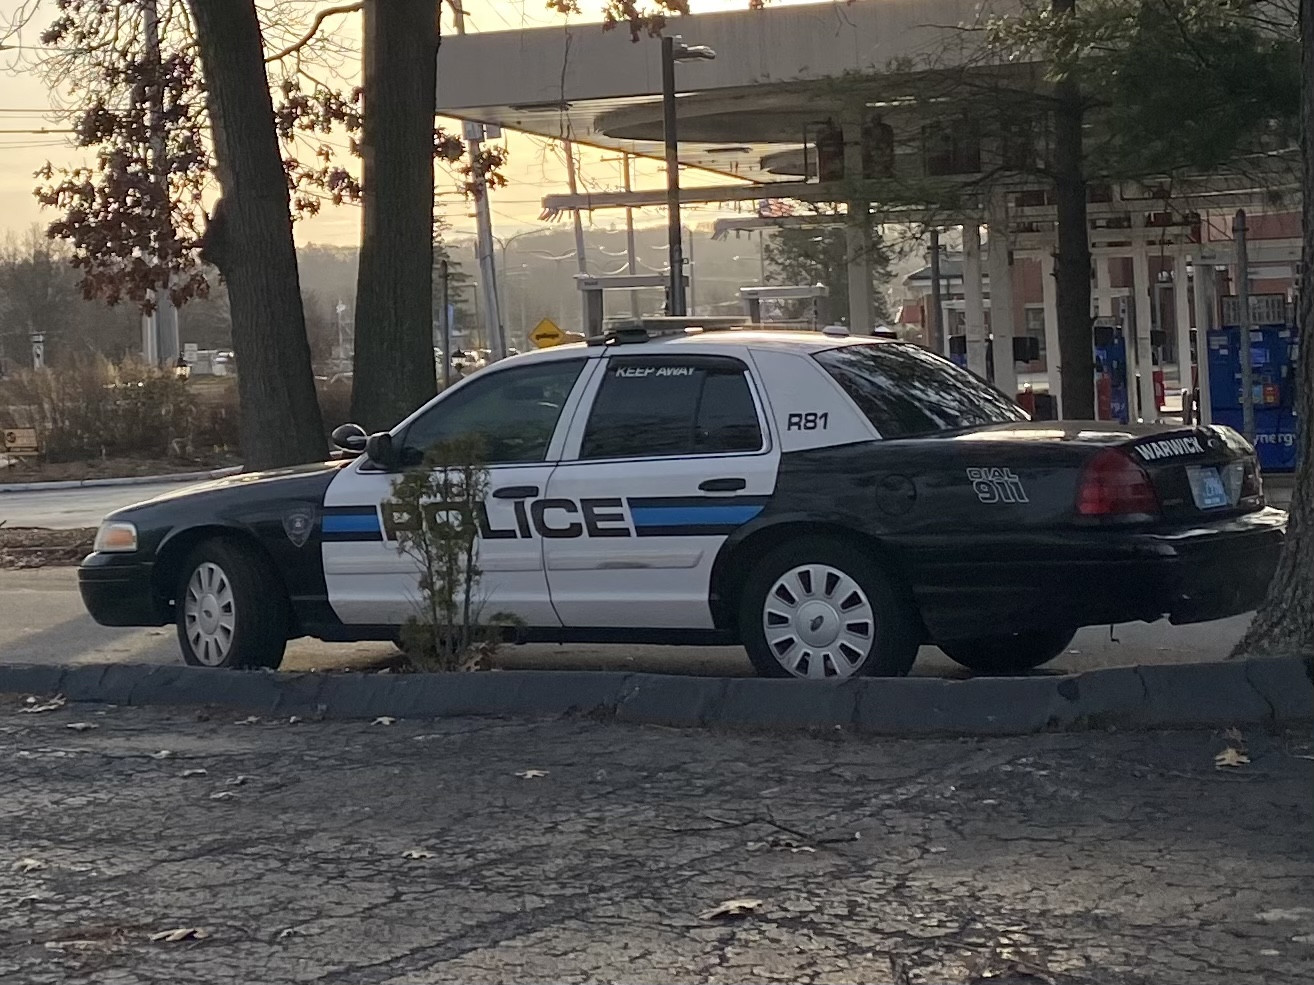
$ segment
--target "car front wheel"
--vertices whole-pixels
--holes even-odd
[[[993,636],[941,642],[936,645],[954,661],[976,673],[994,675],[1023,673],[1040,666],[1061,655],[1071,642],[1077,630],[1069,627],[1055,627],[1002,636]]]
[[[279,667],[286,647],[288,621],[285,594],[265,565],[254,553],[230,542],[216,539],[201,544],[186,561],[176,592],[176,625],[183,658],[188,665],[218,668]]]
[[[916,658],[920,635],[913,603],[898,591],[865,553],[826,538],[806,538],[783,545],[765,556],[748,577],[740,603],[740,635],[757,672],[762,676],[836,680],[857,676],[904,676]]]

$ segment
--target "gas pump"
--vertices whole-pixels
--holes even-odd
[[[1273,472],[1293,471],[1295,467],[1297,451],[1296,384],[1300,339],[1288,313],[1285,295],[1257,295],[1251,298],[1251,327],[1250,334],[1256,450],[1262,470]],[[1239,301],[1234,295],[1222,298],[1222,326],[1208,333],[1209,398],[1213,421],[1241,431],[1243,427]]]
[[[1093,331],[1096,379],[1097,419],[1104,421],[1115,421],[1126,424],[1129,420],[1128,375],[1126,341],[1121,324],[1113,318],[1099,317],[1094,320]]]

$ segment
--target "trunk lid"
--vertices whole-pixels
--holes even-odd
[[[1153,434],[1131,436],[1120,446],[1147,474],[1159,499],[1165,520],[1180,520],[1245,512],[1261,508],[1264,504],[1258,466],[1253,450],[1237,432],[1223,426],[1203,425],[1155,429]]]

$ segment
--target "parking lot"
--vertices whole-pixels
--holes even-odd
[[[0,715],[0,755],[9,766],[0,819],[0,981],[39,985],[173,985],[183,981],[411,985],[434,981],[960,983],[1024,985],[1295,985],[1314,978],[1310,786],[1314,776],[1308,735],[1179,733],[1042,735],[1015,739],[914,741],[715,734],[570,721],[538,724],[463,720],[385,724],[251,720],[232,713],[71,706],[42,715],[18,714],[9,700]],[[1242,742],[1250,764],[1230,772],[1215,767],[1214,755]],[[173,930],[182,940],[150,940]]]

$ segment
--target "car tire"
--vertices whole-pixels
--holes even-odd
[[[868,554],[829,538],[804,538],[784,544],[768,553],[750,572],[739,600],[740,637],[758,674],[765,677],[790,677],[833,680],[856,676],[904,676],[911,669],[920,645],[920,623],[911,599],[893,585]]]
[[[941,642],[936,645],[954,661],[978,674],[989,675],[1017,674],[1032,670],[1054,659],[1065,651],[1075,635],[1076,629],[1060,627],[1035,630],[1004,636],[993,636]]]
[[[249,549],[222,539],[211,539],[198,546],[184,563],[175,596],[176,627],[183,658],[188,665],[212,668],[277,668],[281,663],[287,644],[288,604],[283,588],[262,558]]]

